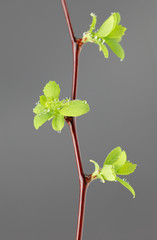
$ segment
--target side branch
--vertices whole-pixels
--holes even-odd
[[[66,20],[70,36],[72,43],[74,43],[76,41],[75,38],[71,22],[69,14],[67,7],[66,0],[61,0],[62,5]]]

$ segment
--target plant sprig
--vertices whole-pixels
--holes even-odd
[[[118,181],[130,191],[133,195],[134,198],[135,196],[135,192],[126,179],[122,179],[116,176],[119,175],[128,175],[134,172],[136,168],[137,165],[132,163],[131,162],[127,160],[127,156],[125,151],[124,150],[122,151],[121,147],[117,147],[110,152],[106,158],[102,168],[100,168],[98,163],[92,160],[89,161],[95,164],[95,170],[92,174],[92,180],[96,179],[100,179],[104,184],[106,180],[107,181]]]
[[[107,48],[105,44],[106,43],[117,56],[122,60],[124,59],[125,55],[125,53],[121,45],[120,44],[121,39],[122,41],[122,36],[125,34],[126,28],[119,24],[121,20],[121,17],[119,13],[117,12],[115,12],[111,14],[111,15],[101,26],[96,32],[95,30],[94,32],[97,21],[97,18],[95,14],[94,13],[90,13],[93,18],[92,24],[91,25],[89,31],[85,32],[83,36],[82,41],[84,43],[91,42],[96,44],[99,46],[99,50],[103,52],[105,58],[107,58],[109,57],[109,53]]]
[[[73,117],[77,117],[82,115],[86,113],[90,110],[89,106],[86,100],[70,100],[70,98],[63,99],[62,101],[59,100],[60,90],[60,88],[58,84],[54,81],[49,81],[46,85],[43,90],[44,94],[40,96],[40,99],[33,111],[36,114],[34,118],[34,127],[37,129],[41,126],[47,121],[53,119],[52,122],[52,128],[56,131],[60,132],[63,129],[64,125],[64,117],[68,116]]]
[[[89,30],[83,34],[82,38],[78,39],[75,37],[69,14],[67,7],[66,0],[61,0],[62,5],[66,20],[72,45],[73,55],[73,67],[72,90],[72,101],[69,97],[60,101],[59,99],[60,91],[59,85],[53,81],[49,81],[43,89],[44,95],[40,96],[39,101],[33,111],[36,114],[34,118],[34,125],[36,129],[43,125],[47,121],[52,119],[52,128],[56,131],[60,132],[64,126],[65,119],[69,126],[72,138],[74,149],[77,168],[79,180],[80,188],[79,208],[78,215],[78,221],[76,235],[76,240],[82,240],[82,236],[84,219],[85,202],[87,189],[88,185],[92,180],[99,179],[103,182],[108,181],[118,181],[130,191],[135,198],[135,191],[126,180],[118,177],[120,175],[128,175],[134,172],[136,168],[136,164],[133,164],[127,160],[126,153],[119,147],[112,150],[108,155],[101,169],[97,162],[90,160],[95,166],[95,170],[92,174],[86,175],[83,168],[77,133],[76,126],[76,121],[75,117],[85,114],[90,110],[86,100],[76,100],[77,92],[78,72],[79,58],[79,54],[83,44],[89,42],[97,44],[99,46],[99,50],[103,52],[105,58],[109,58],[109,52],[107,46],[122,60],[125,58],[125,53],[120,43],[124,34],[125,34],[126,28],[119,24],[121,19],[120,13],[116,12],[112,13],[110,17],[103,23],[97,31],[95,31],[97,20],[95,13],[91,13],[93,20]]]

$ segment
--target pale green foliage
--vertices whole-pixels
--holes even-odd
[[[90,160],[90,162],[92,162],[95,166],[95,172],[99,172],[98,171],[100,168],[98,164],[98,163],[93,160]],[[93,174],[94,176],[94,173]]]
[[[33,111],[36,115],[34,118],[34,127],[37,129],[41,126],[48,120],[52,119],[53,117],[52,124],[52,128],[56,131],[60,132],[64,126],[64,118],[65,116],[69,116],[74,117],[82,115],[86,113],[90,110],[89,106],[86,101],[76,100],[70,101],[70,99],[66,99],[61,101],[59,101],[60,89],[59,85],[55,82],[53,81],[49,81],[46,85],[43,90],[44,94],[40,96],[40,100],[37,104]]]
[[[131,185],[125,180],[118,177],[116,177],[117,182],[118,181],[125,187],[133,194],[133,198],[135,198],[135,192]]]
[[[105,45],[97,39],[95,39],[94,43],[98,44],[99,46],[99,51],[102,51],[104,55],[105,58],[108,58],[109,54],[108,50],[106,46],[107,45]]]
[[[113,167],[114,166],[116,170],[120,169],[125,163],[127,159],[127,156],[125,151],[122,151],[122,152],[118,158],[116,162],[113,163]]]
[[[124,165],[120,168],[117,170],[117,174],[120,175],[128,175],[134,172],[136,168],[136,164],[132,164],[131,162],[127,161],[126,161]]]
[[[53,101],[54,99],[58,100],[60,93],[60,88],[58,84],[54,81],[49,81],[46,85],[43,90],[44,94],[47,98],[51,98]]]
[[[104,180],[111,181],[115,181],[116,177],[116,175],[114,167],[111,165],[105,165],[101,170],[101,174],[104,178]]]
[[[46,96],[42,95],[40,97],[40,104],[45,108],[47,105],[46,106],[47,100]]]
[[[125,55],[125,53],[122,47],[119,42],[122,40],[122,36],[125,34],[126,28],[121,25],[119,25],[121,18],[120,14],[117,12],[115,12],[111,14],[111,15],[100,27],[96,32],[94,30],[96,25],[97,19],[96,15],[93,13],[90,15],[93,17],[93,21],[91,25],[90,30],[85,33],[82,39],[83,43],[90,42],[97,44],[99,46],[99,50],[102,51],[103,51],[105,58],[108,58],[109,54],[108,55],[108,50],[105,44],[103,43],[106,43],[117,56],[122,60],[124,59]]]
[[[45,112],[37,114],[34,118],[34,127],[37,129],[44,124],[47,120],[51,119],[54,115],[53,116],[53,112],[51,112],[43,113]]]
[[[99,37],[106,37],[112,32],[115,27],[117,22],[116,15],[114,12],[108,19],[104,22],[96,33],[96,36]]]
[[[64,126],[64,116],[60,114],[57,114],[52,121],[52,126],[54,130],[60,132]]]
[[[37,114],[42,113],[45,109],[39,102],[33,110],[34,113]]]
[[[61,114],[65,116],[74,116],[76,117],[82,115],[86,113],[90,110],[89,108],[89,104],[88,106],[87,101],[76,100],[72,100],[74,101],[71,101],[67,103],[65,103],[63,107],[60,111],[60,115]]]
[[[118,160],[119,157],[122,151],[121,147],[117,147],[115,148],[110,152],[106,158],[105,162],[104,163],[104,164],[108,164],[111,165]]]
[[[64,126],[65,122],[65,117],[76,117],[85,114],[90,110],[89,106],[85,100],[77,100],[63,99],[61,102],[59,99],[60,92],[60,88],[58,84],[54,81],[49,81],[45,86],[43,90],[44,95],[39,96],[39,101],[33,111],[36,114],[34,118],[34,126],[37,130],[41,126],[47,121],[52,119],[52,128],[56,131],[61,132]],[[109,57],[108,47],[105,44],[122,60],[124,59],[125,55],[124,51],[120,43],[124,34],[125,34],[126,28],[119,24],[121,20],[121,16],[118,12],[114,12],[100,27],[97,31],[94,31],[97,23],[97,18],[95,14],[91,13],[93,20],[91,25],[89,31],[85,32],[82,39],[82,42],[85,43],[89,42],[97,44],[99,47],[99,51],[103,52],[105,58]],[[134,172],[137,165],[130,162],[127,158],[126,152],[121,149],[121,147],[117,147],[108,154],[105,160],[102,168],[100,168],[99,164],[93,160],[89,160],[95,165],[95,169],[92,175],[92,180],[96,179],[100,179],[104,183],[106,181],[110,181],[119,182],[130,191],[135,198],[135,192],[126,179],[121,179],[116,175],[128,175]]]
[[[91,24],[89,32],[91,33],[95,28],[97,22],[97,18],[95,14],[93,13],[91,13],[91,15],[93,18],[92,24]]]
[[[92,179],[101,179],[102,182],[105,182],[105,180],[110,181],[118,181],[129,190],[133,195],[134,198],[135,196],[135,192],[128,182],[125,180],[123,180],[116,176],[119,175],[128,175],[134,172],[136,168],[137,165],[127,161],[127,156],[125,151],[122,151],[121,147],[117,147],[111,151],[106,158],[102,168],[100,168],[98,163],[92,160],[90,160],[95,166],[95,170],[92,175]]]
[[[118,39],[113,38],[115,39],[106,39],[106,42],[113,52],[122,60],[124,59],[125,55],[125,53],[122,47],[117,40]]]

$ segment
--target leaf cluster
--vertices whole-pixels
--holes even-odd
[[[70,98],[67,98],[60,101],[59,98],[60,92],[60,88],[58,84],[54,81],[49,81],[45,86],[43,90],[44,95],[41,95],[37,104],[33,111],[36,114],[34,118],[34,126],[37,130],[41,126],[47,121],[52,120],[52,127],[54,130],[59,132],[63,129],[65,121],[65,117],[76,117],[82,115],[86,113],[90,110],[88,103],[84,100],[70,100]],[[119,12],[114,12],[100,27],[97,31],[94,31],[97,22],[97,18],[95,14],[91,13],[93,20],[91,25],[89,31],[85,32],[82,39],[82,43],[92,42],[99,46],[99,50],[103,52],[105,58],[109,58],[109,53],[106,44],[110,47],[113,52],[122,60],[124,59],[125,55],[124,51],[120,43],[124,34],[125,34],[126,28],[119,24],[121,19]],[[117,147],[111,151],[108,155],[105,160],[102,169],[96,161],[90,160],[95,166],[95,170],[92,174],[92,180],[96,179],[100,179],[103,183],[106,181],[118,181],[132,193],[135,198],[135,192],[126,179],[122,179],[117,176],[122,175],[128,175],[134,172],[137,165],[132,163],[127,160],[127,156],[125,151],[122,151],[121,147]]]
[[[134,172],[136,168],[137,165],[132,163],[131,162],[127,160],[127,156],[125,151],[124,150],[122,151],[121,147],[117,147],[110,152],[106,158],[102,168],[100,168],[98,163],[92,160],[90,160],[95,166],[95,170],[92,175],[92,179],[100,179],[103,183],[106,181],[118,181],[130,191],[133,195],[134,198],[135,196],[135,192],[134,190],[127,181],[127,180],[117,177],[117,175],[128,175]]]
[[[88,112],[90,109],[88,104],[87,101],[77,100],[71,100],[68,98],[61,101],[59,99],[60,92],[60,88],[58,84],[54,81],[49,81],[46,85],[43,90],[44,95],[41,95],[39,101],[33,111],[36,114],[34,118],[34,127],[37,129],[41,126],[47,121],[52,119],[52,128],[56,131],[60,132],[64,126],[64,121],[65,123],[64,117],[67,116],[76,117],[84,114]]]
[[[111,15],[101,26],[96,32],[95,30],[94,32],[97,21],[97,18],[95,14],[94,13],[90,13],[93,18],[92,24],[91,25],[89,31],[85,32],[83,36],[82,41],[83,43],[90,42],[97,44],[99,46],[99,50],[103,52],[105,58],[107,58],[109,57],[109,53],[107,48],[105,44],[106,43],[113,52],[122,60],[124,59],[125,55],[125,53],[121,45],[120,44],[123,35],[125,34],[126,28],[119,24],[121,19],[121,17],[119,13],[117,12],[115,12],[111,14]]]

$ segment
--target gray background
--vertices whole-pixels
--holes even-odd
[[[71,43],[60,1],[44,0],[0,0],[0,101],[1,105],[0,128],[0,240],[26,240],[75,239],[75,234],[77,218],[79,185],[70,133],[66,124],[61,134],[52,131],[50,122],[46,124],[37,131],[33,127],[33,115],[32,111],[44,86],[50,79],[59,83],[61,88],[61,99],[71,95],[72,59]],[[88,159],[94,159],[102,165],[105,157],[111,149],[119,145],[126,150],[129,159],[138,165],[136,172],[127,178],[136,191],[136,196],[134,200],[130,193],[118,183],[107,182],[103,185],[97,181],[93,182],[88,189],[84,231],[84,239],[130,240],[135,239],[150,240],[155,239],[156,234],[157,198],[157,182],[156,178],[157,164],[156,152],[157,120],[157,49],[156,45],[157,33],[157,0],[151,0],[96,0],[67,0],[68,6],[76,36],[81,37],[83,32],[89,29],[91,22],[90,12],[95,12],[98,16],[98,27],[113,11],[119,11],[122,16],[122,24],[128,28],[126,35],[122,42],[127,56],[122,63],[110,50],[110,58],[106,61],[96,45],[89,44],[85,45],[81,54],[78,90],[78,98],[85,99],[90,103],[91,112],[77,119],[80,145],[82,154],[84,168],[87,174],[93,172],[93,166]]]

